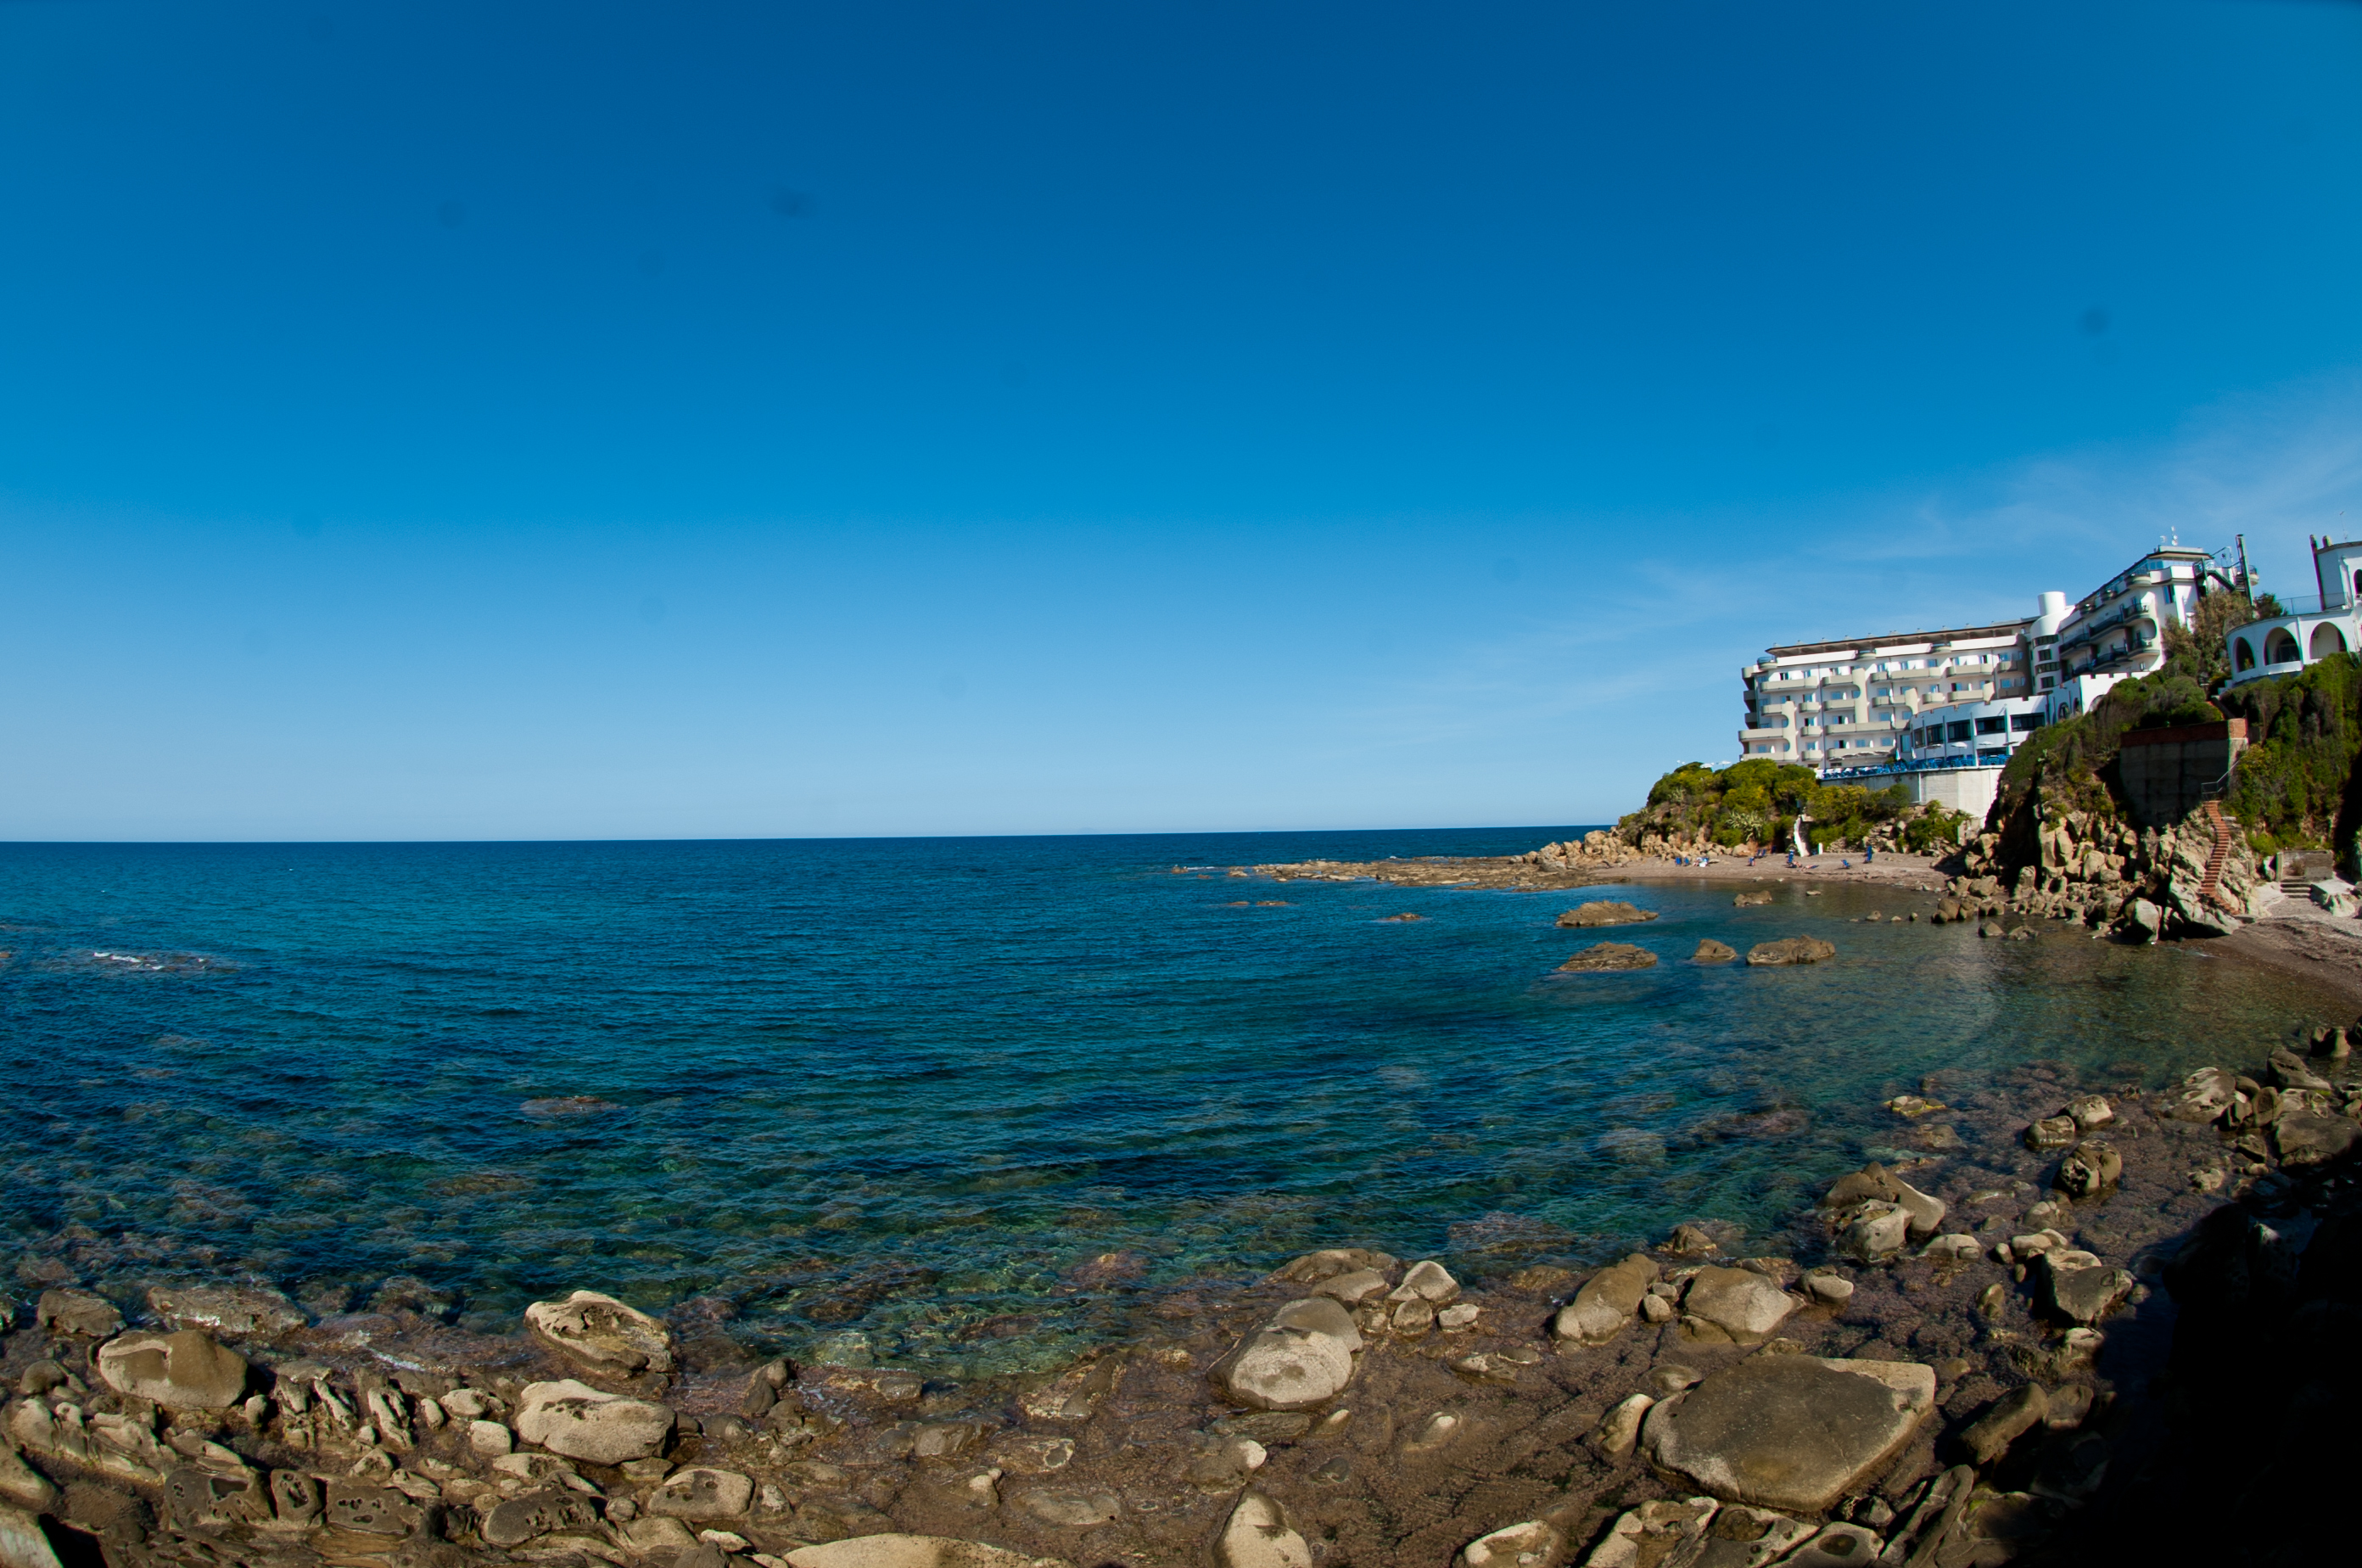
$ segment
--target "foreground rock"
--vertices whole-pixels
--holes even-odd
[[[1758,966],[1780,966],[1817,963],[1836,957],[1837,950],[1834,944],[1821,939],[1809,937],[1793,937],[1756,944],[1747,953],[1746,963]]]
[[[1064,1559],[1032,1557],[1024,1553],[957,1539],[910,1534],[884,1533],[798,1548],[788,1552],[785,1561],[795,1568],[1070,1568]]]
[[[1298,1410],[1324,1403],[1343,1390],[1353,1374],[1353,1356],[1364,1343],[1351,1317],[1336,1300],[1324,1297],[1292,1301],[1280,1309],[1238,1349],[1219,1374],[1220,1386],[1238,1403],[1263,1409]]]
[[[1591,1345],[1603,1343],[1624,1329],[1659,1275],[1657,1262],[1642,1253],[1633,1253],[1620,1263],[1600,1271],[1581,1287],[1573,1299],[1555,1316],[1552,1331],[1561,1339]]]
[[[1580,952],[1558,966],[1558,972],[1588,972],[1637,970],[1655,966],[1658,961],[1654,954],[1633,944],[1613,942],[1603,942]]]
[[[1937,1380],[1933,1368],[1916,1364],[1825,1359],[1758,1353],[1716,1373],[1652,1408],[1644,1429],[1644,1443],[1657,1464],[1686,1476],[1720,1498],[1794,1512],[1824,1512],[1900,1452],[1933,1405]]]
[[[1628,901],[1615,900],[1601,900],[1583,904],[1562,912],[1557,918],[1556,924],[1562,928],[1588,928],[1611,926],[1651,921],[1659,918],[1658,911],[1643,910]]]
[[[101,1347],[97,1357],[100,1375],[117,1391],[174,1409],[221,1409],[242,1400],[249,1367],[244,1358],[223,1347],[204,1332],[191,1330],[170,1334],[137,1333],[124,1335]]]
[[[624,1374],[669,1372],[674,1364],[669,1332],[662,1323],[607,1295],[579,1289],[560,1301],[533,1303],[524,1309],[524,1323],[535,1339],[590,1370]]]
[[[1313,1557],[1305,1538],[1294,1529],[1279,1502],[1259,1492],[1249,1491],[1243,1495],[1224,1527],[1216,1553],[1223,1568],[1310,1568]]]
[[[671,1432],[676,1419],[670,1408],[658,1403],[607,1394],[569,1379],[527,1385],[521,1397],[515,1430],[526,1440],[568,1458],[603,1464],[617,1464],[658,1454]]]

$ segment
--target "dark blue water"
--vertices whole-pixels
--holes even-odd
[[[1521,849],[1580,831],[1562,827],[1443,833],[557,845],[0,847],[0,1023],[6,1036],[0,1220],[25,1249],[74,1235],[106,1283],[245,1273],[302,1294],[416,1275],[490,1326],[538,1295],[589,1285],[657,1309],[700,1297],[747,1342],[976,1371],[1038,1362],[1120,1327],[1131,1294],[1346,1242],[1447,1258],[1471,1273],[1594,1258],[1699,1215],[1767,1230],[1893,1132],[1877,1102],[1941,1069],[1971,1076],[2037,1058],[2156,1080],[2343,1011],[2290,982],[2187,953],[2131,951],[2076,936],[1982,943],[1959,928],[1843,922],[1930,900],[1843,889],[1736,911],[1727,887],[1598,889],[1661,910],[1663,919],[1615,932],[1663,955],[1655,971],[1556,977],[1553,965],[1598,935],[1552,926],[1571,897],[1175,876],[1171,867]],[[1841,959],[1812,969],[1699,968],[1683,961],[1704,934],[1738,944],[1803,932],[1837,940]]]

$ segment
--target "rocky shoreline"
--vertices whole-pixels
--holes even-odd
[[[711,1333],[584,1290],[533,1305],[513,1335],[473,1334],[411,1307],[314,1320],[287,1297],[250,1284],[160,1285],[126,1303],[58,1278],[55,1256],[19,1264],[52,1283],[7,1322],[0,1557],[11,1568],[197,1568],[200,1564],[432,1568],[521,1562],[699,1568],[996,1568],[1210,1562],[1230,1568],[1360,1565],[1958,1564],[2099,1557],[2153,1524],[2158,1489],[2221,1439],[2196,1413],[2249,1340],[2299,1324],[2317,1350],[2293,1398],[2333,1409],[2345,1376],[2317,1355],[2362,1306],[2362,1238],[2347,1215],[2362,1080],[2341,1031],[2318,1030],[2246,1071],[2210,1067],[2163,1092],[2081,1083],[2046,1064],[1893,1096],[1886,1161],[1841,1177],[1782,1234],[1750,1239],[1705,1216],[1599,1269],[1448,1267],[1347,1245],[1308,1254],[1244,1289],[1204,1281],[1159,1300],[1163,1331],[1041,1377],[955,1383],[886,1367],[756,1364]]]

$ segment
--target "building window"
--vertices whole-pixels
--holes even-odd
[[[2007,718],[2000,716],[1980,718],[1975,720],[1976,733],[1980,735],[1984,735],[2007,733]]]

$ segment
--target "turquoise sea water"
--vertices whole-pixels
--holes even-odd
[[[2137,951],[2063,933],[2030,943],[1981,942],[1963,928],[1849,921],[1932,904],[1926,895],[1786,885],[1772,906],[1735,911],[1728,885],[1509,895],[1175,875],[1169,869],[1328,856],[1513,852],[1581,831],[1563,826],[1421,833],[566,845],[0,847],[0,1025],[6,1034],[0,1216],[17,1249],[41,1250],[72,1226],[117,1286],[175,1275],[244,1275],[364,1302],[387,1276],[415,1275],[487,1327],[554,1289],[600,1286],[654,1309],[701,1297],[748,1344],[986,1372],[1119,1331],[1138,1293],[1267,1266],[1311,1245],[1359,1242],[1485,1271],[1599,1258],[1699,1215],[1768,1230],[1893,1132],[1878,1102],[1938,1071],[1974,1077],[2038,1058],[2120,1082],[2262,1049],[2298,1023],[2344,1016],[2333,999],[2190,949]],[[1799,933],[1838,942],[1838,962],[1783,971],[1687,964],[1702,935],[1746,945]],[[1602,935],[1640,943],[1664,961],[1641,973],[1556,977],[1554,965]],[[1556,912],[1589,897],[1632,898],[1662,918],[1608,933],[1557,930]]]

